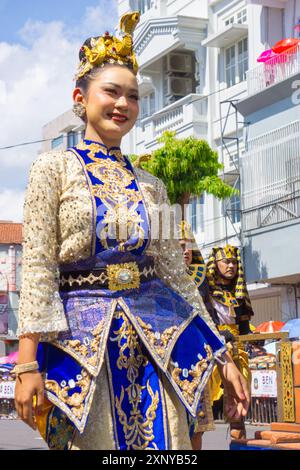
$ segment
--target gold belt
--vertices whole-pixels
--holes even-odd
[[[117,264],[110,264],[103,268],[88,271],[76,272],[65,272],[60,274],[60,290],[70,290],[76,288],[107,288],[110,290],[114,291],[139,288],[141,283],[156,277],[154,261],[141,264],[140,266],[137,262],[132,262]]]

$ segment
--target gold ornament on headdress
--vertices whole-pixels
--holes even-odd
[[[75,77],[76,80],[82,77],[95,67],[103,65],[105,63],[117,63],[117,64],[130,66],[135,74],[137,74],[138,66],[135,55],[133,51],[133,45],[132,34],[139,21],[140,17],[139,11],[135,11],[130,13],[127,13],[121,17],[120,24],[120,29],[124,34],[122,39],[119,39],[111,35],[107,31],[103,36],[91,38],[90,42],[90,48],[86,45],[82,46],[81,51],[83,56],[78,67],[77,73]]]
[[[237,247],[232,246],[227,244],[224,248],[222,248],[220,247],[215,253],[215,257],[216,261],[219,261],[223,259],[237,259],[238,255],[238,251]]]
[[[191,226],[186,220],[182,220],[178,226],[180,235],[180,239],[185,240],[194,240],[194,236],[192,231]]]

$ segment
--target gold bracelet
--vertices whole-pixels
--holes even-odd
[[[12,371],[14,373],[18,376],[23,373],[28,372],[34,371],[39,369],[39,366],[37,361],[33,361],[35,362],[31,362],[22,364],[17,364]]]

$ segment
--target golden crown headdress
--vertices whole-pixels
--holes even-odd
[[[140,11],[135,11],[123,15],[120,20],[120,31],[124,33],[123,38],[119,39],[115,37],[106,31],[104,35],[87,39],[82,47],[81,47],[79,55],[80,61],[75,78],[77,80],[81,78],[95,67],[99,67],[106,63],[116,63],[121,65],[125,65],[131,68],[134,73],[137,74],[138,68],[137,60],[133,51],[133,45],[132,34],[140,19]]]
[[[223,259],[238,259],[239,255],[240,256],[238,248],[234,246],[228,245],[224,246],[226,247],[216,247],[215,256],[216,261],[219,261]]]

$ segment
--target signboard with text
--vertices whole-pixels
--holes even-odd
[[[277,397],[277,378],[275,370],[252,370],[251,373],[252,377],[251,388],[251,397],[264,397],[268,398]]]
[[[0,382],[0,399],[12,399],[14,398],[15,386],[15,381],[2,381],[4,382]]]

